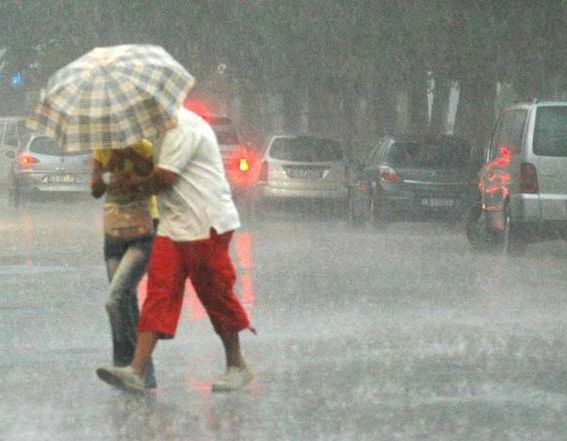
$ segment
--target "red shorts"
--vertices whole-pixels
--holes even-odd
[[[175,242],[164,236],[155,236],[148,269],[148,282],[147,295],[139,318],[138,330],[142,332],[157,332],[160,338],[174,338],[181,311],[186,279],[189,277],[198,297],[206,310],[216,332],[221,335],[238,332],[249,327],[249,321],[247,315],[233,290],[236,274],[229,255],[229,246],[233,231],[219,235],[211,229],[211,237],[206,240]]]

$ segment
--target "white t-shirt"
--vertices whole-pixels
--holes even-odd
[[[177,173],[178,177],[171,188],[158,193],[160,220],[157,234],[166,236],[175,241],[192,241],[210,238],[210,229],[213,228],[220,234],[240,227],[240,219],[231,195],[230,188],[226,178],[218,143],[212,128],[201,117],[181,107],[177,116],[177,126],[167,131],[161,142],[154,147],[154,163],[157,167]]]

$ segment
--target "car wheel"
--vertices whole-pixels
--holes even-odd
[[[370,216],[370,197],[362,197],[356,198],[350,195],[347,202],[347,210],[348,220],[349,224],[355,227],[360,227],[364,226],[368,223]]]
[[[465,231],[467,239],[474,250],[483,252],[496,250],[502,245],[502,234],[492,231],[489,227],[486,215],[480,203],[472,206],[465,218]]]
[[[519,224],[513,221],[508,213],[506,219],[505,232],[504,230],[503,251],[505,255],[512,256],[517,256],[524,255],[527,250],[527,241],[526,241],[521,228]]]
[[[384,228],[389,222],[389,216],[383,198],[379,195],[372,198],[371,203],[371,209],[373,226],[376,228]]]
[[[19,208],[23,204],[24,200],[24,196],[21,191],[18,187],[14,187],[9,190],[9,198],[11,203],[15,208]]]

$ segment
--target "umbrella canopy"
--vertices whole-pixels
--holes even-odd
[[[161,47],[152,45],[120,45],[96,48],[59,70],[49,79],[44,96],[27,121],[28,128],[42,131],[59,143],[65,151],[77,151],[98,148],[110,148],[119,149],[138,142],[143,138],[154,139],[160,133],[175,126],[177,112],[195,81],[185,68]]]

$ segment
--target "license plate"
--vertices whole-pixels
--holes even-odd
[[[321,179],[323,176],[323,171],[315,169],[307,169],[291,168],[286,171],[289,177],[293,178],[310,179]]]
[[[63,174],[59,175],[51,175],[47,176],[44,178],[44,182],[51,183],[75,183],[76,179],[74,175],[66,174]]]
[[[456,202],[452,199],[434,198],[422,198],[420,202],[422,206],[434,208],[449,208],[454,206]]]

